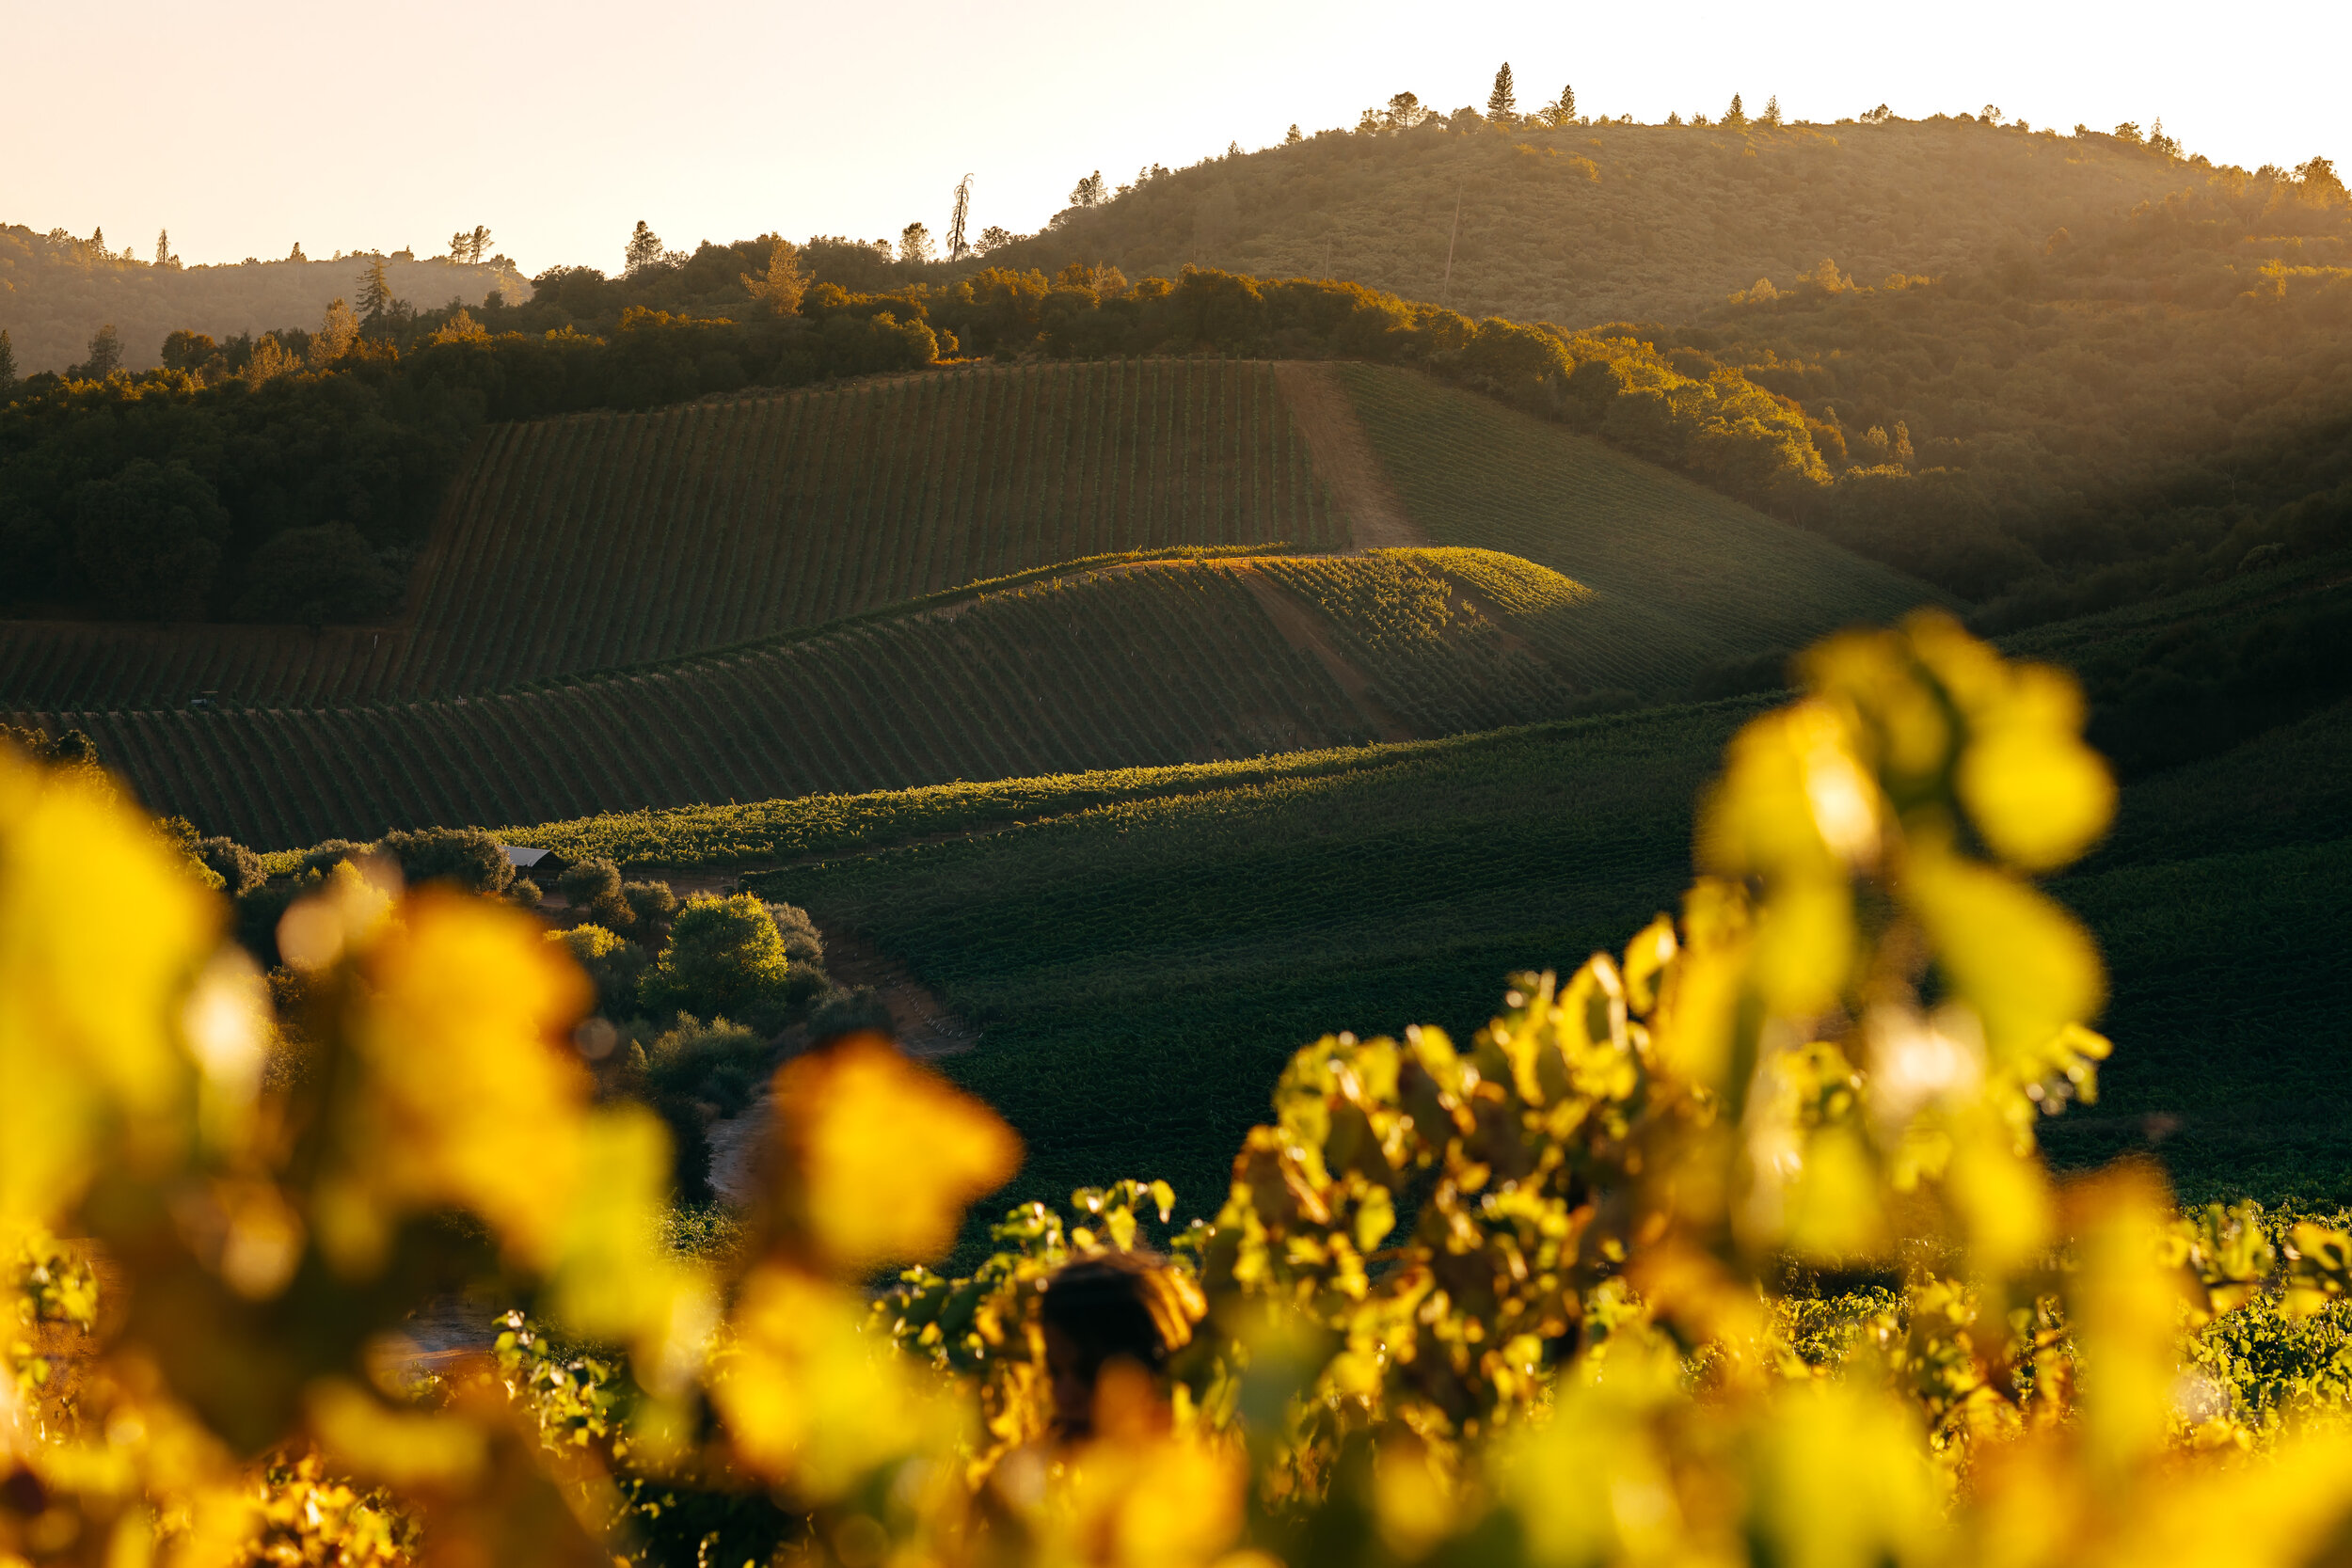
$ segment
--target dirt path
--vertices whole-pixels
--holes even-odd
[[[1373,697],[1367,677],[1343,656],[1327,639],[1315,614],[1262,573],[1244,569],[1239,575],[1277,629],[1292,646],[1317,659],[1383,741],[1399,741],[1419,738],[1409,727]]]
[[[1430,541],[1413,525],[1373,451],[1343,388],[1329,365],[1311,361],[1279,361],[1273,371],[1311,454],[1314,468],[1347,518],[1354,546],[1358,549],[1427,546]]]
[[[828,932],[825,937],[825,970],[837,982],[848,987],[871,987],[889,1009],[899,1048],[909,1056],[924,1060],[961,1053],[977,1047],[981,1030],[952,1013],[942,1000],[920,982],[905,964],[860,937]]]

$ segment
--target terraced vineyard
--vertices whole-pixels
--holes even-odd
[[[1573,603],[1576,586],[1539,567],[1482,552],[1439,550],[1352,557],[1155,560],[1085,571],[638,671],[479,696],[396,704],[19,715],[20,721],[85,729],[153,807],[265,848],[376,833],[390,826],[539,820],[596,813],[1232,757],[1366,742],[1388,735],[1444,735],[1574,713],[1581,700],[1573,683],[1531,651],[1516,614],[1492,602],[1482,611],[1455,580],[1463,566],[1524,606]]]
[[[1345,547],[1346,528],[1324,497],[1267,364],[1187,360],[978,368],[623,414],[595,413],[494,428],[468,457],[414,592],[412,622],[389,628],[336,628],[319,636],[277,627],[124,627],[24,622],[0,625],[0,705],[56,710],[175,705],[206,689],[246,703],[311,705],[485,692],[561,675],[656,661],[817,625],[939,590],[1095,554],[1153,547],[1285,542],[1308,551]]]
[[[1846,621],[1887,621],[1939,595],[1931,588],[1678,476],[1586,438],[1406,370],[1342,362],[1332,367],[1355,407],[1368,440],[1413,523],[1435,545],[1482,546],[1549,566],[1592,591],[1592,602],[1557,620],[1547,649],[1574,664],[1592,684],[1673,696],[1715,660],[1799,646]]]

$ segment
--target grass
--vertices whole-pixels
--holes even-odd
[[[1593,595],[1571,615],[1559,614],[1549,646],[1588,684],[1675,695],[1714,661],[1799,646],[1849,621],[1886,621],[1940,596],[1934,589],[1602,444],[1406,370],[1351,363],[1335,366],[1379,460],[1412,520],[1435,545],[1476,546],[1521,557],[1570,578]]]

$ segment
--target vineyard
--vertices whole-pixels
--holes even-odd
[[[1576,678],[1534,651],[1558,614],[1582,602],[1578,586],[1540,567],[1486,552],[1450,549],[1342,557],[1149,560],[1057,577],[714,656],[486,696],[317,708],[273,707],[21,714],[51,729],[83,728],[154,807],[266,848],[379,832],[389,826],[531,821],[704,802],[856,792],[1138,765],[1195,762],[1367,742],[1394,732],[1432,736],[1566,716],[1586,703]]]
[[[1308,551],[1345,547],[1346,527],[1327,501],[1266,363],[1150,361],[978,368],[625,413],[595,413],[495,427],[479,442],[454,483],[403,626],[306,633],[273,627],[153,628],[19,622],[0,627],[0,704],[50,710],[178,705],[205,690],[246,704],[311,705],[479,693],[570,673],[652,662],[809,626],[955,586],[1093,555],[1152,547],[1285,542]]]
[[[1354,404],[1367,437],[1414,523],[1432,543],[1507,552],[1553,569],[1592,591],[1592,602],[1559,619],[1548,650],[1569,659],[1592,685],[1672,695],[1713,661],[1798,646],[1847,621],[1886,621],[1938,595],[1933,589],[1639,459],[1409,371],[1344,362],[1332,367]]]

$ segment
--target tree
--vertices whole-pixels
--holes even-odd
[[[230,612],[239,621],[311,626],[359,622],[396,607],[400,596],[401,579],[382,565],[363,536],[347,523],[334,522],[319,526],[283,530],[261,546],[244,569],[244,587]]]
[[[658,1013],[682,1011],[707,1018],[716,1014],[765,1025],[788,996],[789,956],[772,915],[759,899],[746,893],[723,898],[705,895],[691,898],[674,919],[668,942],[644,985],[644,1001]]]
[[[1297,122],[1292,122],[1285,135],[1283,145],[1287,147],[1299,145],[1304,139]]]
[[[13,386],[17,378],[16,356],[7,329],[0,329],[0,396],[6,396]]]
[[[294,245],[287,260],[294,262],[305,262],[309,260],[303,251],[301,243],[297,240]]]
[[[933,243],[928,227],[918,220],[909,224],[902,230],[898,244],[898,260],[903,263],[914,265],[928,264],[935,259]]]
[[[1069,199],[1072,207],[1089,208],[1101,205],[1106,199],[1106,187],[1100,169],[1081,179],[1073,187]]]
[[[1429,113],[1413,92],[1406,91],[1393,95],[1380,117],[1380,129],[1394,132],[1411,129],[1428,119]]]
[[[1737,127],[1744,126],[1747,122],[1740,94],[1735,93],[1722,119],[1722,123],[1726,126]]]
[[[983,229],[979,236],[977,249],[978,254],[986,255],[1012,243],[1016,236],[1001,226],[992,225]]]
[[[494,895],[505,891],[516,873],[498,838],[483,828],[414,830],[389,832],[377,847],[399,863],[404,879],[413,886],[431,881],[450,881],[470,893]]]
[[[1782,113],[1775,95],[1768,97],[1768,102],[1761,118],[1761,123],[1770,126],[1779,126],[1782,122]]]
[[[1486,107],[1486,117],[1498,125],[1508,127],[1518,124],[1518,117],[1516,103],[1515,84],[1511,65],[1505,60],[1495,74]]]
[[[477,225],[468,237],[468,261],[477,265],[483,262],[493,243],[492,231],[485,225]]]
[[[320,329],[312,336],[308,348],[308,362],[313,371],[326,370],[349,349],[359,334],[359,323],[345,301],[339,297],[332,301],[325,313]]]
[[[1883,103],[1874,108],[1864,112],[1859,118],[1863,123],[1873,124],[1884,124],[1894,118],[1893,113],[1888,104]]]
[[[2306,199],[2330,203],[2342,203],[2347,198],[2347,192],[2330,159],[2316,155],[2293,170]]]
[[[625,247],[625,274],[634,277],[660,262],[663,257],[663,244],[644,220],[639,219]]]
[[[120,367],[121,354],[119,331],[112,324],[102,326],[89,340],[87,359],[83,363],[71,368],[68,373],[72,379],[103,380]]]
[[[798,248],[779,235],[770,235],[768,265],[762,276],[738,275],[742,285],[755,300],[762,301],[777,315],[791,315],[798,310],[808,282],[800,267]]]
[[[1558,129],[1572,126],[1578,122],[1578,106],[1572,86],[1564,86],[1559,98],[1537,111],[1535,119],[1549,128]]]
[[[967,234],[967,227],[973,175],[968,171],[954,190],[950,226],[947,240],[949,261],[961,261],[972,252]]]
[[[94,229],[92,237],[88,243],[91,248],[95,249],[103,255],[106,250],[106,244],[103,237],[103,225]]]
[[[378,256],[372,259],[360,277],[358,293],[359,309],[366,325],[373,325],[379,323],[395,299],[388,277],[385,259]]]
[[[167,267],[176,263],[177,258],[171,255],[167,229],[160,230],[157,241],[154,264],[160,267]]]
[[[466,231],[461,230],[453,233],[449,242],[451,261],[462,263],[467,261],[470,235]]]
[[[200,612],[212,586],[231,520],[208,482],[179,462],[163,467],[141,457],[108,478],[85,482],[69,494],[75,562],[104,610],[117,617],[160,621],[185,618]]]

